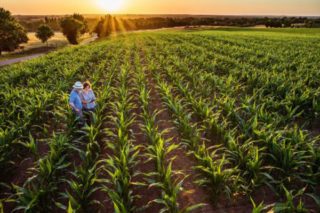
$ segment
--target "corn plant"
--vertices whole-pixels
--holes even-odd
[[[27,148],[33,155],[36,159],[39,159],[39,153],[37,143],[36,141],[30,133],[29,136],[29,141],[25,142],[19,141],[21,142],[17,142]]]
[[[7,166],[14,163],[11,161],[12,153],[13,155],[13,150],[11,149],[12,145],[14,142],[14,130],[6,130],[0,129],[0,169],[4,169]]]
[[[248,193],[264,184],[286,195],[286,199],[275,206],[274,211],[285,212],[304,212],[307,208],[301,203],[305,196],[316,197],[319,181],[319,139],[315,124],[319,117],[319,65],[318,34],[303,30],[299,31],[288,29],[270,33],[266,30],[248,32],[235,30],[231,33],[224,30],[183,32],[160,32],[133,34],[121,36],[81,47],[70,47],[27,62],[0,68],[0,168],[6,176],[7,171],[13,171],[21,160],[28,158],[34,161],[34,168],[28,170],[31,176],[23,186],[15,186],[16,196],[1,193],[0,211],[6,211],[1,203],[17,199],[17,209],[29,212],[55,211],[54,204],[70,212],[90,211],[92,206],[99,206],[90,196],[102,188],[113,202],[115,212],[132,212],[136,210],[133,204],[138,195],[133,195],[132,186],[142,184],[132,182],[137,164],[138,147],[133,146],[134,137],[130,130],[136,120],[135,107],[141,107],[143,120],[142,127],[150,143],[145,148],[149,158],[155,161],[156,174],[147,174],[155,180],[154,184],[163,192],[158,201],[167,212],[185,211],[175,202],[183,185],[183,179],[176,179],[175,174],[180,172],[171,170],[171,161],[166,153],[178,149],[170,140],[164,140],[163,133],[157,129],[158,111],[149,112],[148,90],[146,86],[149,80],[155,80],[163,101],[171,113],[182,140],[181,147],[185,146],[197,162],[196,169],[201,172],[197,181],[216,197],[223,194],[230,196],[235,192]],[[93,123],[78,132],[72,114],[66,106],[69,90],[75,80],[91,79],[103,99],[93,117]],[[97,164],[102,139],[108,146],[109,156]],[[103,104],[109,101],[103,85],[114,80],[109,98],[114,104]],[[71,166],[69,155],[79,155],[82,160],[81,165]],[[39,142],[46,142],[50,145],[48,153],[41,153]],[[63,182],[68,184],[67,191],[56,187]],[[255,212],[264,211],[263,205],[254,205]],[[136,96],[138,90],[141,106],[135,106]],[[64,138],[66,145],[52,146]],[[306,191],[296,192],[297,187],[307,187]],[[143,66],[153,74],[147,78]],[[99,177],[103,172],[108,174],[109,179]],[[105,111],[110,110],[111,117],[104,117]],[[62,190],[66,199],[60,201]],[[110,127],[101,132],[106,123]],[[71,177],[65,176],[67,169]],[[8,189],[9,183],[3,183]]]
[[[236,168],[230,169],[225,168],[229,163],[225,156],[216,156],[218,149],[215,150],[211,153],[209,153],[205,146],[201,141],[200,133],[196,126],[197,125],[190,125],[190,121],[191,115],[185,113],[184,108],[180,101],[173,97],[171,91],[171,87],[164,82],[160,82],[160,77],[158,74],[157,78],[158,82],[158,87],[162,94],[164,102],[166,103],[168,107],[173,113],[176,119],[177,126],[182,133],[185,140],[187,144],[191,149],[199,164],[196,168],[204,173],[204,177],[198,180],[197,179],[197,183],[203,186],[209,185],[213,191],[213,196],[218,196],[223,193],[229,197],[231,197],[233,192],[235,191],[234,187],[238,185],[241,181],[240,176],[237,176],[238,171]]]
[[[143,127],[145,133],[148,137],[150,144],[147,148],[148,152],[146,155],[148,157],[148,161],[153,160],[155,163],[156,173],[150,175],[155,176],[148,188],[156,187],[160,188],[162,192],[162,199],[158,198],[150,203],[155,202],[164,205],[162,212],[179,212],[179,205],[177,199],[180,191],[182,187],[182,182],[177,184],[172,181],[172,177],[174,173],[172,171],[172,159],[167,167],[167,161],[166,156],[172,151],[178,148],[178,145],[172,144],[166,147],[166,143],[169,143],[169,141],[165,142],[160,133],[155,125],[156,121],[156,117],[157,111],[153,114],[149,114],[149,95],[150,91],[147,91],[145,84],[145,79],[142,73],[140,76],[140,94],[139,98],[141,103],[142,103],[143,117],[145,123]]]
[[[174,162],[174,158],[170,159],[167,159],[167,155],[171,152],[179,148],[179,145],[173,143],[169,140],[165,141],[162,136],[167,130],[159,131],[157,125],[156,126],[157,116],[161,111],[150,112],[149,106],[150,102],[150,91],[147,90],[146,83],[147,83],[144,70],[141,69],[137,76],[137,81],[139,93],[140,94],[139,99],[142,106],[142,117],[144,121],[143,129],[148,138],[150,144],[147,148],[148,153],[145,155],[148,157],[148,161],[152,159],[155,163],[156,172],[154,172],[148,175],[148,180],[150,176],[154,176],[154,178],[149,186],[149,187],[157,187],[161,189],[162,193],[162,197],[154,200],[152,202],[158,203],[163,205],[162,212],[189,212],[201,207],[205,204],[196,204],[183,208],[179,207],[178,196],[182,189],[183,191],[183,185],[184,179],[188,176],[186,176],[179,171],[172,171],[172,163]],[[185,177],[173,180],[173,176],[178,175],[184,175]]]
[[[101,204],[99,201],[91,199],[92,195],[97,191],[102,189],[102,186],[96,186],[99,181],[99,165],[98,158],[101,149],[97,139],[102,138],[103,129],[102,131],[102,126],[105,120],[105,116],[103,114],[107,106],[107,102],[109,99],[112,91],[110,85],[112,77],[112,73],[109,74],[111,75],[107,77],[107,81],[100,94],[95,113],[91,113],[90,117],[92,118],[89,126],[85,126],[82,130],[84,137],[79,139],[86,143],[86,149],[84,150],[78,149],[79,155],[82,160],[81,166],[77,167],[75,172],[72,173],[74,180],[67,181],[72,191],[65,194],[65,198],[69,198],[69,202],[74,212],[86,212],[90,210],[96,204],[100,206]]]
[[[70,165],[66,160],[66,151],[70,145],[68,138],[64,135],[54,135],[50,144],[50,150],[48,155],[38,160],[37,167],[32,168],[34,175],[28,178],[23,187],[18,186],[14,186],[17,192],[16,194],[17,198],[16,200],[17,204],[16,210],[22,210],[25,212],[43,211],[50,210],[52,206],[50,204],[55,204],[55,196],[53,196],[57,189],[59,182],[58,175],[63,171]]]
[[[292,189],[291,191],[287,190],[283,185],[283,189],[285,193],[285,198],[287,199],[283,202],[279,202],[275,204],[274,209],[273,207],[274,212],[284,213],[289,212],[294,212],[301,213],[308,212],[308,211],[305,207],[303,201],[302,203],[301,197],[300,197],[304,192],[305,191],[305,187],[300,190],[296,192],[295,193]],[[296,203],[294,201],[298,198],[298,204],[294,204]]]
[[[262,202],[257,205],[253,199],[252,198],[251,196],[250,198],[252,205],[253,209],[252,207],[252,213],[262,213],[268,211],[268,209],[271,209],[274,205],[275,204],[265,205],[264,202]]]
[[[90,200],[93,193],[102,188],[95,185],[98,181],[98,159],[100,151],[100,146],[97,141],[97,139],[100,135],[101,122],[104,121],[99,119],[97,114],[93,114],[92,124],[89,126],[85,126],[82,131],[83,131],[84,137],[81,139],[86,142],[86,150],[77,149],[79,155],[83,163],[78,167],[76,167],[75,172],[71,172],[73,179],[71,180],[66,180],[70,188],[70,192],[65,193],[64,197],[69,199],[71,205],[74,211],[79,212],[86,212],[96,204],[99,204],[99,202],[95,200]]]
[[[208,104],[204,104],[203,99],[195,97],[188,87],[188,84],[183,86],[183,77],[178,73],[173,72],[170,68],[167,73],[169,78],[176,84],[179,91],[187,98],[186,104],[190,105],[198,116],[203,119],[203,123],[205,127],[209,133],[209,137],[214,132],[222,135],[226,145],[228,149],[227,151],[230,155],[229,156],[232,160],[233,165],[236,165],[243,173],[242,177],[246,177],[252,188],[257,187],[261,183],[263,178],[262,167],[262,160],[259,156],[259,152],[248,150],[253,150],[252,147],[251,142],[246,142],[245,145],[240,145],[235,142],[236,140],[233,135],[233,131],[228,130],[226,126],[219,124],[219,113],[213,113],[213,107],[209,109]],[[189,138],[190,136],[194,134],[190,134]]]
[[[133,201],[135,197],[132,193],[132,184],[140,184],[131,182],[132,169],[137,163],[136,159],[139,151],[137,146],[133,146],[132,141],[130,138],[130,127],[135,119],[134,115],[131,112],[134,106],[131,99],[133,98],[128,89],[128,80],[129,74],[127,68],[124,66],[119,74],[118,81],[119,87],[114,91],[119,101],[112,103],[114,115],[111,115],[109,118],[115,126],[115,131],[108,131],[112,139],[113,137],[113,142],[107,140],[106,145],[112,150],[114,154],[109,156],[105,161],[105,170],[111,179],[107,181],[112,187],[105,187],[105,189],[113,203],[116,212],[130,212],[134,211]]]
[[[266,113],[265,108],[270,106],[266,104],[258,105],[259,103],[254,98],[261,97],[261,90],[256,93],[253,98],[246,97],[243,105],[239,108],[235,108],[236,98],[230,96],[237,91],[245,89],[242,85],[237,85],[230,89],[229,87],[236,84],[235,80],[231,75],[227,76],[226,81],[219,81],[220,75],[219,77],[212,73],[211,73],[206,76],[207,72],[196,70],[200,75],[195,74],[195,70],[191,69],[187,66],[183,66],[179,61],[181,59],[174,57],[172,61],[160,61],[168,66],[163,68],[167,71],[167,74],[177,86],[181,92],[191,104],[194,109],[197,109],[197,106],[190,95],[190,90],[200,90],[200,98],[210,98],[206,95],[211,94],[209,91],[219,90],[219,93],[222,93],[221,99],[215,95],[214,100],[218,99],[218,101],[214,101],[223,111],[222,115],[227,117],[227,122],[233,125],[236,125],[237,133],[240,139],[245,141],[247,139],[254,139],[265,140],[261,136],[261,132],[282,124],[294,117],[299,117],[302,113],[295,108],[289,107],[285,108],[287,116],[280,117],[279,119],[271,119],[270,114]],[[309,156],[307,156],[305,152],[301,151],[301,158],[305,160],[305,164],[302,163],[298,165],[297,169],[302,170],[309,169],[310,165],[308,162]],[[186,83],[186,86],[181,84],[184,80],[182,75],[179,73],[185,73],[192,86],[191,89]],[[264,160],[265,164],[270,162],[265,159],[261,159],[260,159],[259,163],[255,163],[255,165],[261,168],[272,168],[270,167],[262,167],[261,162]],[[178,69],[183,70],[183,72],[178,73],[173,71],[171,63],[176,64]],[[259,120],[267,121],[272,123],[263,126]],[[300,172],[296,177],[304,182],[306,180],[301,178],[302,174]],[[223,125],[223,129],[227,129],[233,126],[229,125]],[[295,140],[295,135],[292,134],[288,140]],[[231,134],[227,132],[224,138],[228,139]],[[261,179],[266,173],[259,172]],[[299,138],[298,142],[301,146],[303,140]],[[267,158],[269,154],[262,154],[263,158]],[[263,148],[261,153],[265,150],[269,152],[269,149]],[[190,61],[183,59],[184,62],[188,63]],[[204,82],[211,81],[211,85]],[[246,152],[242,152],[242,156],[246,155]],[[267,131],[269,134],[275,130]],[[212,84],[214,88],[210,89]],[[281,166],[286,167],[283,163]],[[245,168],[243,172],[247,172]],[[286,134],[283,135],[287,138]],[[159,56],[154,56],[159,58]]]

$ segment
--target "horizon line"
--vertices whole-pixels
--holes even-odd
[[[83,15],[94,15],[99,16],[106,15],[125,16],[251,16],[270,17],[316,17],[320,17],[320,14],[314,15],[316,14],[309,15],[303,14],[305,15],[293,14],[198,14],[178,13],[140,13],[104,13],[106,14],[100,13],[80,13],[75,12],[71,13],[51,14],[24,14],[20,13],[18,14],[12,13],[12,15],[17,16],[63,16],[75,14],[75,13]]]

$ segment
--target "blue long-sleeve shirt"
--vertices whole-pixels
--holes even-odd
[[[79,94],[76,90],[72,90],[70,94],[69,101],[69,103],[74,105],[76,109],[81,110],[82,110],[83,107],[81,99]]]

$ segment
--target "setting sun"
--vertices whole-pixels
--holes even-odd
[[[98,0],[98,5],[100,9],[106,12],[115,12],[119,10],[120,10],[123,5],[123,0]]]

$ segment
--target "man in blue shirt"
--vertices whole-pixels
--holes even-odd
[[[78,119],[79,119],[81,123],[83,119],[83,113],[82,111],[83,107],[80,95],[83,89],[83,87],[82,83],[78,81],[73,85],[73,89],[71,93],[70,94],[69,100],[69,104],[73,111],[76,115]]]

